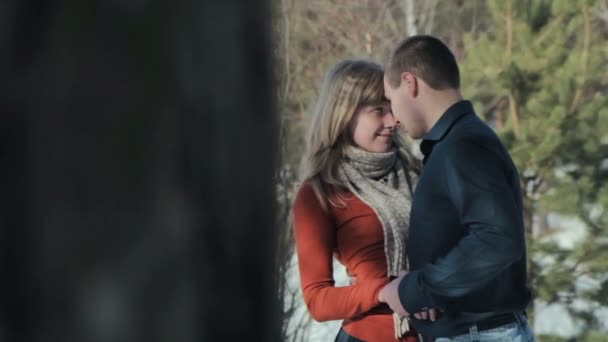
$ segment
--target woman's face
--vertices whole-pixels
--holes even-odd
[[[369,152],[380,153],[387,152],[391,150],[393,143],[393,136],[398,122],[393,115],[391,111],[391,107],[389,101],[384,101],[376,105],[370,105],[360,106],[355,113],[350,123],[350,132],[354,142],[357,146]]]

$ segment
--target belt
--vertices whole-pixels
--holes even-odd
[[[508,313],[504,314],[501,314],[484,319],[475,323],[474,324],[479,332],[496,328],[507,324],[514,323],[519,321],[517,317],[518,313]],[[458,331],[457,335],[465,334],[469,334],[469,327],[467,327]]]

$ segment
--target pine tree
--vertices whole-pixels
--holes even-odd
[[[600,2],[592,0],[554,0],[494,0],[487,3],[487,9],[494,23],[493,29],[478,33],[467,33],[464,38],[465,55],[461,64],[465,97],[472,99],[478,111],[496,130],[509,150],[521,174],[525,205],[524,213],[530,258],[530,277],[536,300],[547,303],[563,303],[582,326],[578,340],[598,340],[599,323],[594,314],[595,308],[608,306],[608,199],[608,75],[605,68],[608,63],[608,42],[596,14]],[[555,230],[548,226],[548,214],[576,218],[584,226],[586,234],[570,248],[557,243],[549,237]]]

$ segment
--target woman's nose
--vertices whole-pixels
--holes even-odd
[[[393,114],[389,112],[385,117],[385,127],[393,128],[399,125],[399,121],[397,120],[396,119]]]

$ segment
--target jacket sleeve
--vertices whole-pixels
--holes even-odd
[[[516,170],[505,156],[482,145],[470,142],[458,142],[441,155],[443,163],[443,181],[449,199],[459,214],[461,223],[466,227],[467,233],[446,255],[436,261],[406,275],[399,284],[399,296],[407,312],[416,313],[428,307],[444,309],[448,301],[464,296],[480,289],[487,285],[509,266],[525,256],[525,241],[521,205],[521,197]]]
[[[333,252],[336,245],[335,225],[332,219],[321,207],[311,186],[306,182],[297,194],[293,209],[296,246],[303,294],[304,299],[311,316],[318,322],[354,318],[370,310],[379,304],[378,294],[382,287],[389,282],[389,278],[385,278],[369,280],[359,280],[353,286],[336,287],[333,277]]]

